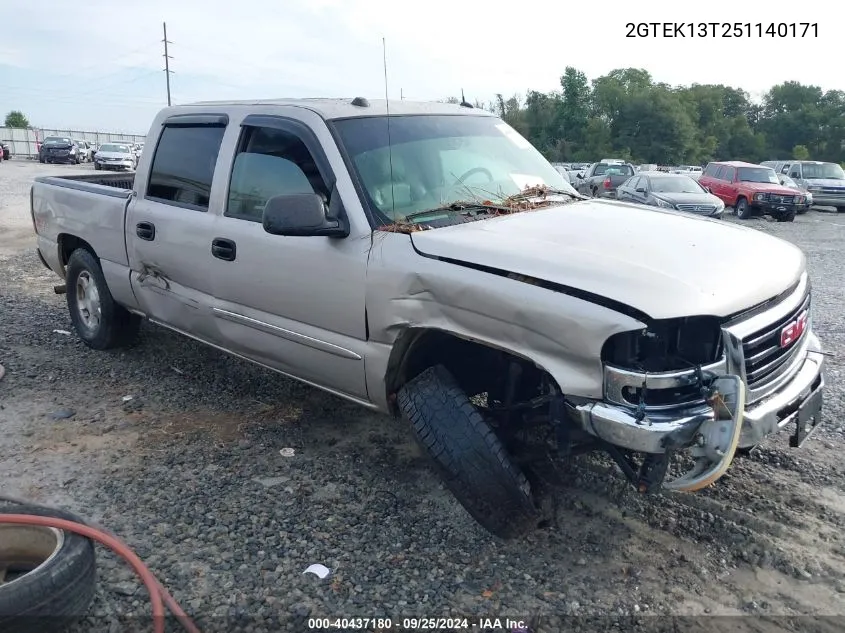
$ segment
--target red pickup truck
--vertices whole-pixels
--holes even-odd
[[[780,222],[792,222],[797,212],[805,206],[805,194],[781,185],[778,177],[774,170],[768,167],[739,161],[713,162],[708,164],[699,180],[700,184],[722,200],[726,206],[733,206],[739,219],[747,219],[755,215],[766,214],[770,215]]]

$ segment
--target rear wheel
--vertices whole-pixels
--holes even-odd
[[[751,218],[753,214],[751,209],[748,203],[747,199],[740,197],[737,201],[735,207],[735,211],[737,218],[744,220]]]
[[[67,304],[74,327],[81,339],[92,349],[102,350],[129,345],[136,337],[140,324],[140,317],[131,313],[114,301],[110,292],[97,258],[89,250],[77,249],[72,254],[67,265],[66,286]]]
[[[398,397],[399,408],[411,424],[414,434],[433,460],[445,484],[473,518],[489,531],[502,538],[510,538],[535,528],[541,523],[542,515],[537,506],[531,486],[525,475],[512,461],[499,439],[449,371],[440,364],[425,370],[399,390]]]

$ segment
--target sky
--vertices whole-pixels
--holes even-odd
[[[27,0],[4,12],[0,50],[0,116],[13,109],[24,111],[33,126],[145,134],[156,111],[167,104],[161,22],[167,23],[171,69],[171,94],[174,105],[203,100],[290,97],[383,97],[385,93],[382,39],[386,42],[389,98],[431,100],[460,96],[462,88],[468,100],[491,101],[498,92],[508,96],[531,89],[545,92],[560,89],[559,78],[568,64],[594,79],[616,68],[636,67],[648,69],[655,80],[675,85],[722,83],[745,89],[757,100],[773,85],[790,79],[831,89],[845,89],[845,75],[837,71],[845,57],[839,45],[842,24],[832,17],[830,0],[803,0],[800,5],[782,0],[709,0],[702,2],[604,0],[600,2],[437,0],[414,2],[395,0],[148,0],[132,3],[96,0]],[[733,38],[722,37],[722,27],[702,38],[626,37],[631,23],[688,23],[711,22],[750,23],[754,32]],[[803,38],[758,36],[754,25],[793,21],[819,24]]]

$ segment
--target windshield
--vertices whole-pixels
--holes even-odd
[[[459,202],[499,201],[522,192],[525,188],[540,185],[576,194],[569,182],[525,139],[497,117],[458,115],[418,115],[414,116],[391,116],[389,129],[390,147],[388,152],[388,135],[387,118],[382,116],[345,119],[334,122],[341,140],[368,198],[367,202],[389,221],[402,222],[409,215]]]
[[[738,180],[744,182],[751,182],[779,184],[779,181],[777,175],[773,169],[764,167],[738,167]]]
[[[45,144],[49,143],[51,144],[56,143],[71,144],[72,142],[70,138],[64,137],[47,137],[43,140]]]
[[[822,163],[820,164],[802,163],[802,174],[804,179],[828,179],[845,180],[845,171],[838,165],[834,163]]]
[[[113,144],[104,144],[100,146],[100,151],[106,152],[129,153],[129,148],[127,145]]]
[[[651,177],[652,191],[656,193],[705,193],[704,189],[694,180],[687,176],[680,176],[676,177]]]
[[[598,164],[593,173],[594,176],[609,175],[607,176],[616,175],[632,176],[634,172],[630,165],[618,164]]]

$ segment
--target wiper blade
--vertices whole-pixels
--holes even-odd
[[[509,196],[508,200],[522,200],[540,197],[545,197],[557,195],[563,195],[578,199],[586,197],[576,192],[547,187],[542,187],[540,188],[532,188],[511,196]]]
[[[511,208],[506,206],[485,202],[454,202],[447,205],[430,209],[418,211],[407,215],[404,218],[406,222],[413,221],[414,219],[442,212],[463,213],[474,211],[499,211],[505,213],[513,212]]]

